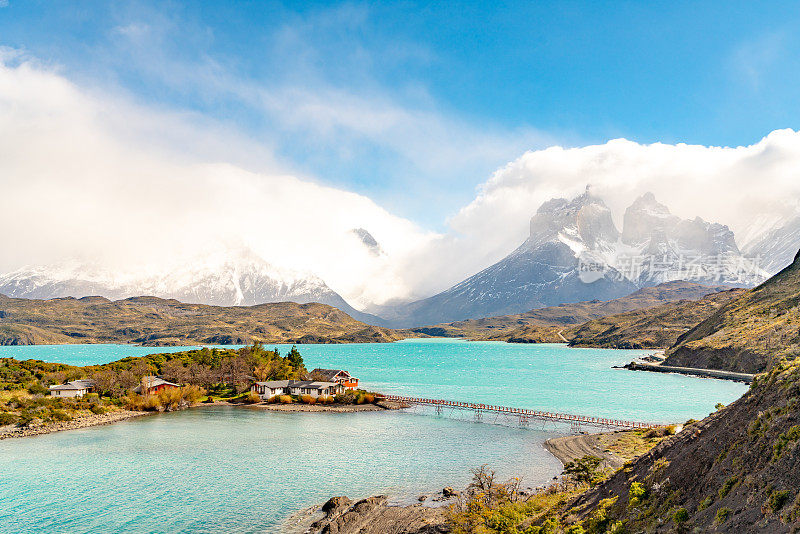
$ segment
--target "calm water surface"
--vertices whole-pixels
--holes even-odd
[[[471,468],[488,462],[504,477],[522,475],[527,485],[539,485],[560,471],[560,464],[541,447],[544,440],[565,431],[553,426],[524,429],[468,422],[442,417],[393,412],[346,414],[282,414],[246,409],[206,407],[178,413],[150,416],[117,424],[18,440],[0,441],[0,523],[2,532],[278,532],[288,514],[337,494],[358,497],[383,492],[402,502],[447,485],[466,486]],[[413,340],[390,344],[300,345],[307,367],[344,367],[360,377],[364,386],[386,392],[660,422],[678,421],[706,416],[717,402],[728,403],[744,393],[744,384],[673,375],[610,369],[644,352],[568,348],[562,345],[528,345],[450,340]],[[109,345],[0,347],[0,355],[77,364],[101,363],[165,349]]]

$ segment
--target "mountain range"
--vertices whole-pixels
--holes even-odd
[[[251,306],[274,302],[319,303],[335,307],[356,319],[371,324],[381,324],[381,319],[353,308],[321,279],[313,274],[277,268],[250,251],[245,249],[231,251],[209,258],[189,258],[177,268],[151,274],[119,273],[91,264],[72,262],[51,266],[28,267],[0,276],[0,294],[15,298],[45,299],[71,297],[101,296],[112,300],[116,300],[145,295],[191,303],[219,306]]]
[[[682,219],[674,215],[650,193],[641,196],[625,211],[622,231],[617,230],[610,208],[588,188],[585,193],[571,200],[560,198],[545,202],[531,219],[529,237],[513,252],[498,262],[437,295],[399,307],[386,317],[392,326],[405,327],[520,313],[528,310],[567,303],[594,300],[608,301],[630,294],[638,289],[676,280],[690,280],[700,284],[751,287],[766,279],[769,273],[742,253],[737,246],[733,232],[727,226],[707,222],[700,218]]]
[[[209,258],[188,258],[177,267],[149,274],[115,272],[92,264],[82,263],[27,267],[0,276],[0,294],[16,297],[42,299],[99,295],[114,300],[144,295],[219,306],[243,306],[286,301],[301,303],[318,302],[336,307],[356,319],[372,325],[404,328],[523,313],[535,309],[593,300],[608,301],[669,281],[686,280],[709,286],[753,287],[790,263],[800,244],[800,216],[785,221],[770,219],[769,229],[756,234],[741,251],[732,230],[722,224],[678,217],[649,193],[640,196],[624,211],[621,230],[617,228],[610,208],[587,187],[586,192],[572,199],[556,198],[543,203],[530,220],[528,238],[505,258],[436,295],[413,302],[375,308],[376,315],[357,310],[316,274],[279,268],[248,250],[227,250]],[[359,228],[352,231],[375,256],[384,254],[379,244],[366,229]]]

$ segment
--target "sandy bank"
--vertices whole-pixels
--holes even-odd
[[[622,466],[625,460],[612,452],[606,450],[607,448],[606,442],[609,434],[580,434],[582,435],[569,436],[554,438],[545,441],[544,445],[546,449],[560,460],[563,464],[588,455],[592,455],[603,459],[603,466],[616,469]]]
[[[24,437],[46,434],[54,432],[84,428],[101,425],[109,424],[136,417],[146,415],[154,412],[141,412],[125,410],[119,410],[98,415],[90,413],[86,415],[78,417],[70,421],[59,422],[22,428],[11,425],[4,427],[0,427],[0,439]]]

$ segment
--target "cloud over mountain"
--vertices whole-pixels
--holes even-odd
[[[682,218],[700,217],[728,225],[735,233],[740,246],[754,239],[754,235],[780,225],[800,210],[800,133],[787,129],[775,131],[753,145],[732,148],[660,143],[646,145],[623,139],[615,139],[603,144],[574,148],[556,146],[526,153],[497,171],[481,188],[475,199],[451,219],[452,234],[443,245],[470,251],[473,263],[462,261],[449,262],[454,270],[462,270],[452,282],[502,258],[525,238],[526,221],[540,205],[551,198],[576,196],[590,183],[594,194],[605,199],[619,226],[626,207],[642,194],[650,192]]]
[[[478,190],[476,198],[449,220],[449,231],[439,235],[393,214],[363,195],[332,187],[295,171],[290,164],[275,157],[269,142],[243,135],[235,126],[197,114],[143,106],[132,100],[76,84],[54,67],[40,64],[14,50],[0,50],[0,226],[14,230],[0,233],[0,272],[72,259],[130,271],[163,270],[209,251],[245,247],[277,267],[313,273],[358,308],[395,299],[425,298],[504,258],[526,238],[528,221],[543,202],[556,197],[574,198],[590,183],[593,193],[605,199],[620,228],[625,207],[649,191],[681,218],[698,217],[730,226],[740,248],[793,219],[800,199],[800,132],[777,130],[753,145],[733,148],[658,143],[646,145],[622,139],[576,148],[552,147],[526,153],[496,171]],[[452,183],[430,180],[429,188],[450,188]],[[379,245],[380,253],[364,243],[367,235]],[[457,159],[459,154],[446,151],[446,158]]]
[[[314,272],[355,302],[376,301],[402,295],[408,290],[401,275],[393,270],[393,260],[426,243],[432,236],[409,221],[392,215],[365,196],[330,187],[289,174],[264,147],[222,125],[194,116],[144,108],[123,99],[94,94],[70,82],[57,72],[6,50],[0,58],[0,227],[13,230],[0,233],[0,270],[8,271],[26,264],[48,264],[68,258],[101,263],[127,272],[174,265],[233,243],[248,247],[269,262],[280,267]],[[351,229],[364,227],[381,245],[382,255],[373,254]]]

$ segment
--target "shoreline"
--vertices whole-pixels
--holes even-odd
[[[68,421],[58,422],[53,424],[30,427],[13,427],[4,431],[1,429],[6,427],[0,427],[0,440],[29,437],[64,431],[74,430],[111,424],[130,419],[142,416],[150,415],[159,412],[142,412],[126,410],[117,410],[103,414],[93,414]]]
[[[12,426],[0,427],[0,440],[9,439],[31,437],[59,432],[112,424],[134,418],[144,416],[153,415],[167,412],[149,411],[134,411],[122,409],[99,415],[95,414],[87,415],[71,420],[45,425],[38,425],[34,427],[18,427]],[[198,403],[186,408],[191,409],[205,407],[222,406],[291,413],[341,413],[378,412],[390,410],[399,410],[408,406],[404,404],[388,401],[383,401],[373,404],[351,405],[309,405],[297,403],[289,404],[255,404],[251,405],[221,401],[210,403]]]
[[[636,371],[644,371],[666,373],[673,373],[704,378],[709,378],[727,380],[741,382],[748,384],[752,383],[755,375],[751,374],[709,369],[688,367],[670,366],[654,363],[649,363],[638,361],[634,361],[618,368]]]

